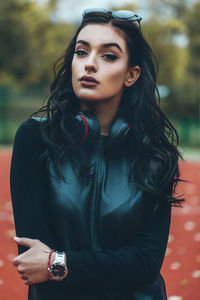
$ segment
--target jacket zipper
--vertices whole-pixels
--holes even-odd
[[[97,204],[97,200],[98,200],[100,194],[99,189],[100,180],[101,176],[101,165],[102,161],[103,145],[103,140],[100,139],[102,138],[99,138],[97,146],[97,157],[96,170],[95,187],[94,199],[93,214],[93,226],[92,239],[93,249],[96,249],[96,216],[98,208]]]

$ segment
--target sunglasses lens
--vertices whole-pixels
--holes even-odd
[[[107,10],[103,8],[87,8],[89,9],[85,9],[83,12],[83,14],[84,16],[89,13],[96,12],[107,12]]]
[[[126,19],[134,17],[135,14],[133,12],[124,10],[121,10],[117,11],[113,11],[112,14],[114,17],[122,18]]]
[[[118,18],[131,20],[134,21],[141,21],[142,18],[140,17],[135,13],[131,11],[121,10],[119,11],[113,11],[112,14],[113,16]]]

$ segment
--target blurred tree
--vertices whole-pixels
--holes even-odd
[[[113,6],[109,9],[114,10],[126,10],[133,11],[137,11],[138,7],[138,5],[134,4],[125,4],[123,5],[117,6]]]
[[[189,51],[189,58],[188,69],[189,73],[193,75],[194,80],[199,82],[200,84],[200,21],[199,23],[200,17],[200,1],[198,0],[191,8],[188,12],[185,18],[185,20],[187,27],[187,34],[189,41],[188,49]]]
[[[1,81],[5,81],[9,78],[13,78],[18,81],[25,84],[33,82],[48,82],[53,63],[65,48],[74,30],[74,26],[64,23],[55,22],[50,18],[56,6],[57,0],[49,0],[46,6],[41,6],[37,1],[19,0],[8,0],[0,3],[0,42],[1,46],[0,51],[0,75]]]
[[[166,85],[170,88],[170,95],[163,101],[161,103],[164,109],[168,113],[173,117],[186,118],[198,119],[198,103],[197,98],[198,94],[197,83],[195,86],[195,80],[191,77],[190,72],[193,72],[193,74],[196,79],[200,64],[199,49],[199,36],[200,28],[199,21],[200,8],[198,4],[200,1],[190,0],[152,0],[149,2],[150,14],[151,18],[144,25],[144,31],[146,36],[157,56],[160,64],[159,83]],[[176,103],[176,109],[174,109],[174,103]]]
[[[147,40],[151,46],[157,58],[159,65],[159,85],[166,85],[171,90],[179,84],[181,83],[184,78],[184,70],[186,66],[187,58],[187,54],[186,49],[178,46],[173,39],[174,29],[178,25],[171,22],[161,22],[155,19],[150,19],[142,25],[142,29]]]
[[[1,46],[0,51],[0,67],[1,77],[7,73],[14,74],[12,75],[21,77],[26,76],[27,72],[30,67],[29,54],[31,52],[30,41],[26,36],[27,31],[21,19],[22,12],[26,10],[29,4],[24,1],[8,0],[0,3],[0,42]]]
[[[56,10],[57,5],[59,1],[60,0],[48,0],[47,7],[49,7],[50,11],[54,11],[53,12]]]
[[[193,104],[193,108],[195,108],[195,113],[193,114],[195,119],[198,120],[199,126],[199,130],[200,128],[200,21],[199,23],[200,15],[200,0],[198,0],[190,9],[187,14],[185,18],[185,20],[187,27],[187,36],[189,41],[188,46],[188,53],[189,59],[187,69],[187,75],[188,73],[187,80],[188,81],[187,85],[189,88],[190,95],[193,94],[193,97],[189,97],[190,101],[187,101]],[[200,139],[200,134],[199,137]]]
[[[175,17],[179,19],[182,19],[187,12],[190,6],[192,6],[195,1],[196,0],[151,0],[151,3],[153,11],[159,16],[163,17],[164,16],[168,16]]]

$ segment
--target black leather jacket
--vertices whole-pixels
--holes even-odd
[[[75,174],[70,162],[63,165],[62,170],[67,182],[58,178],[54,170],[53,164],[39,163],[39,157],[45,148],[41,140],[39,122],[33,118],[21,125],[16,134],[11,165],[11,192],[16,230],[17,235],[39,239],[50,247],[60,251],[66,251],[69,272],[67,278],[60,282],[49,281],[29,287],[29,300],[74,299],[86,300],[115,299],[156,300],[167,299],[164,282],[160,272],[167,244],[171,213],[171,207],[164,204],[159,206],[158,210],[154,213],[151,198],[128,179],[130,168],[130,163],[128,151],[110,151],[109,144],[109,137],[100,136],[95,146],[89,149],[85,147],[83,151],[88,150],[88,159],[93,165],[92,169],[95,176],[88,180],[79,180]],[[19,254],[28,249],[19,246]]]

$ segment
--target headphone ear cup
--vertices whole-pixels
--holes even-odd
[[[109,143],[114,144],[121,143],[125,142],[127,136],[133,131],[133,127],[124,119],[120,117],[114,121],[114,122],[111,127],[109,137]]]
[[[98,120],[95,115],[95,114],[90,111],[82,110],[84,111],[79,111],[75,117],[74,116],[72,127],[73,132],[74,132],[80,141],[84,141],[95,142],[97,139],[100,133],[100,125]]]

